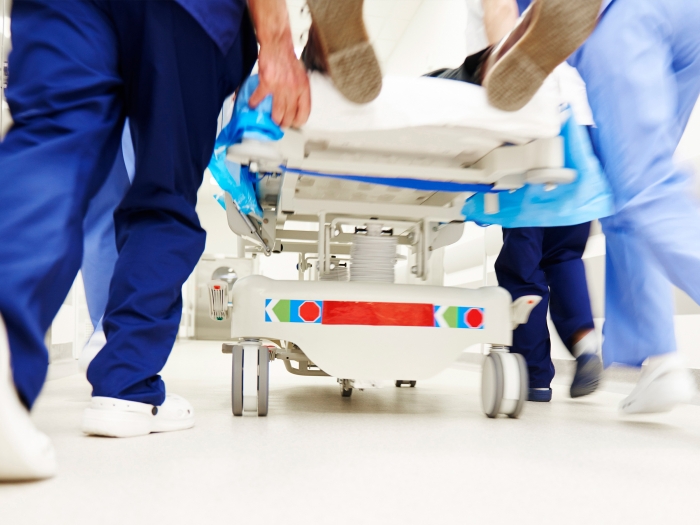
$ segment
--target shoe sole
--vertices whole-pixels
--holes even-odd
[[[194,415],[190,418],[179,420],[169,420],[159,421],[150,415],[141,413],[116,411],[89,408],[84,411],[82,429],[85,434],[106,437],[125,438],[143,436],[154,433],[177,431],[191,428],[195,425]]]
[[[565,60],[582,45],[595,28],[602,0],[539,0],[539,7],[533,15],[534,19],[524,35],[487,73],[484,84],[489,102],[495,107],[507,111],[517,111],[529,102],[555,68]]]
[[[336,87],[348,100],[360,104],[367,103],[377,98],[382,89],[382,75],[380,66],[374,50],[369,41],[363,18],[363,0],[307,0],[308,5],[317,31],[320,43],[327,57],[328,72]]]
[[[589,382],[576,388],[570,388],[570,397],[574,399],[586,396],[592,394],[598,389],[600,382],[598,378],[597,380]]]
[[[570,398],[576,398],[583,397],[591,394],[597,390],[599,386],[601,377],[603,370],[602,363],[599,361],[592,361],[585,365],[581,371],[582,374],[590,375],[596,378],[585,383],[581,384],[574,388],[573,385],[570,389]]]
[[[552,392],[550,391],[548,392],[544,392],[531,396],[528,392],[528,396],[527,400],[530,402],[544,403],[551,402],[552,398]]]
[[[107,437],[114,437],[121,438],[143,436],[151,433],[153,425],[153,416],[141,413],[116,411],[100,409],[87,408],[84,412],[82,425],[82,429],[85,434]]]

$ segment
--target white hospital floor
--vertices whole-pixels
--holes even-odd
[[[528,404],[521,420],[488,419],[480,413],[478,373],[461,368],[451,369],[414,389],[389,387],[342,398],[334,379],[292,377],[278,361],[271,366],[270,416],[234,418],[230,413],[229,390],[230,356],[221,354],[217,343],[185,342],[177,346],[164,374],[170,390],[190,398],[198,415],[197,426],[188,431],[122,440],[81,436],[79,429],[81,413],[89,398],[89,385],[78,374],[49,381],[35,412],[36,423],[53,437],[60,460],[60,476],[42,483],[0,484],[0,521],[1,525],[162,524],[453,524],[546,523],[576,524],[700,523],[697,500],[700,489],[700,406],[686,406],[666,415],[623,420],[615,412],[622,395],[603,391],[585,400],[571,401],[564,385],[556,385],[552,404]]]

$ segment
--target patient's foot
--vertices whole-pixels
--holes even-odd
[[[534,0],[530,7],[525,11],[513,31],[502,40],[493,50],[486,65],[483,83],[486,89],[489,102],[497,108],[508,111],[515,111],[523,107],[534,95],[550,73],[584,43],[595,27],[603,0]]]
[[[366,103],[372,101],[379,95],[382,85],[382,74],[376,55],[370,43],[363,19],[363,0],[307,0],[313,21],[309,35],[309,39],[302,55],[302,59],[307,69],[320,71],[329,74],[338,90],[350,101],[358,103]]]

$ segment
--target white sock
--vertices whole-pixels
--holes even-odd
[[[580,341],[573,346],[572,351],[573,356],[577,358],[582,355],[587,353],[594,354],[599,354],[599,347],[598,340],[596,336],[595,331],[591,330],[587,335],[583,337]]]

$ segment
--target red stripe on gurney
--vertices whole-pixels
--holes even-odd
[[[327,325],[402,326],[434,327],[434,308],[432,304],[370,302],[326,301],[323,304],[322,324]]]

